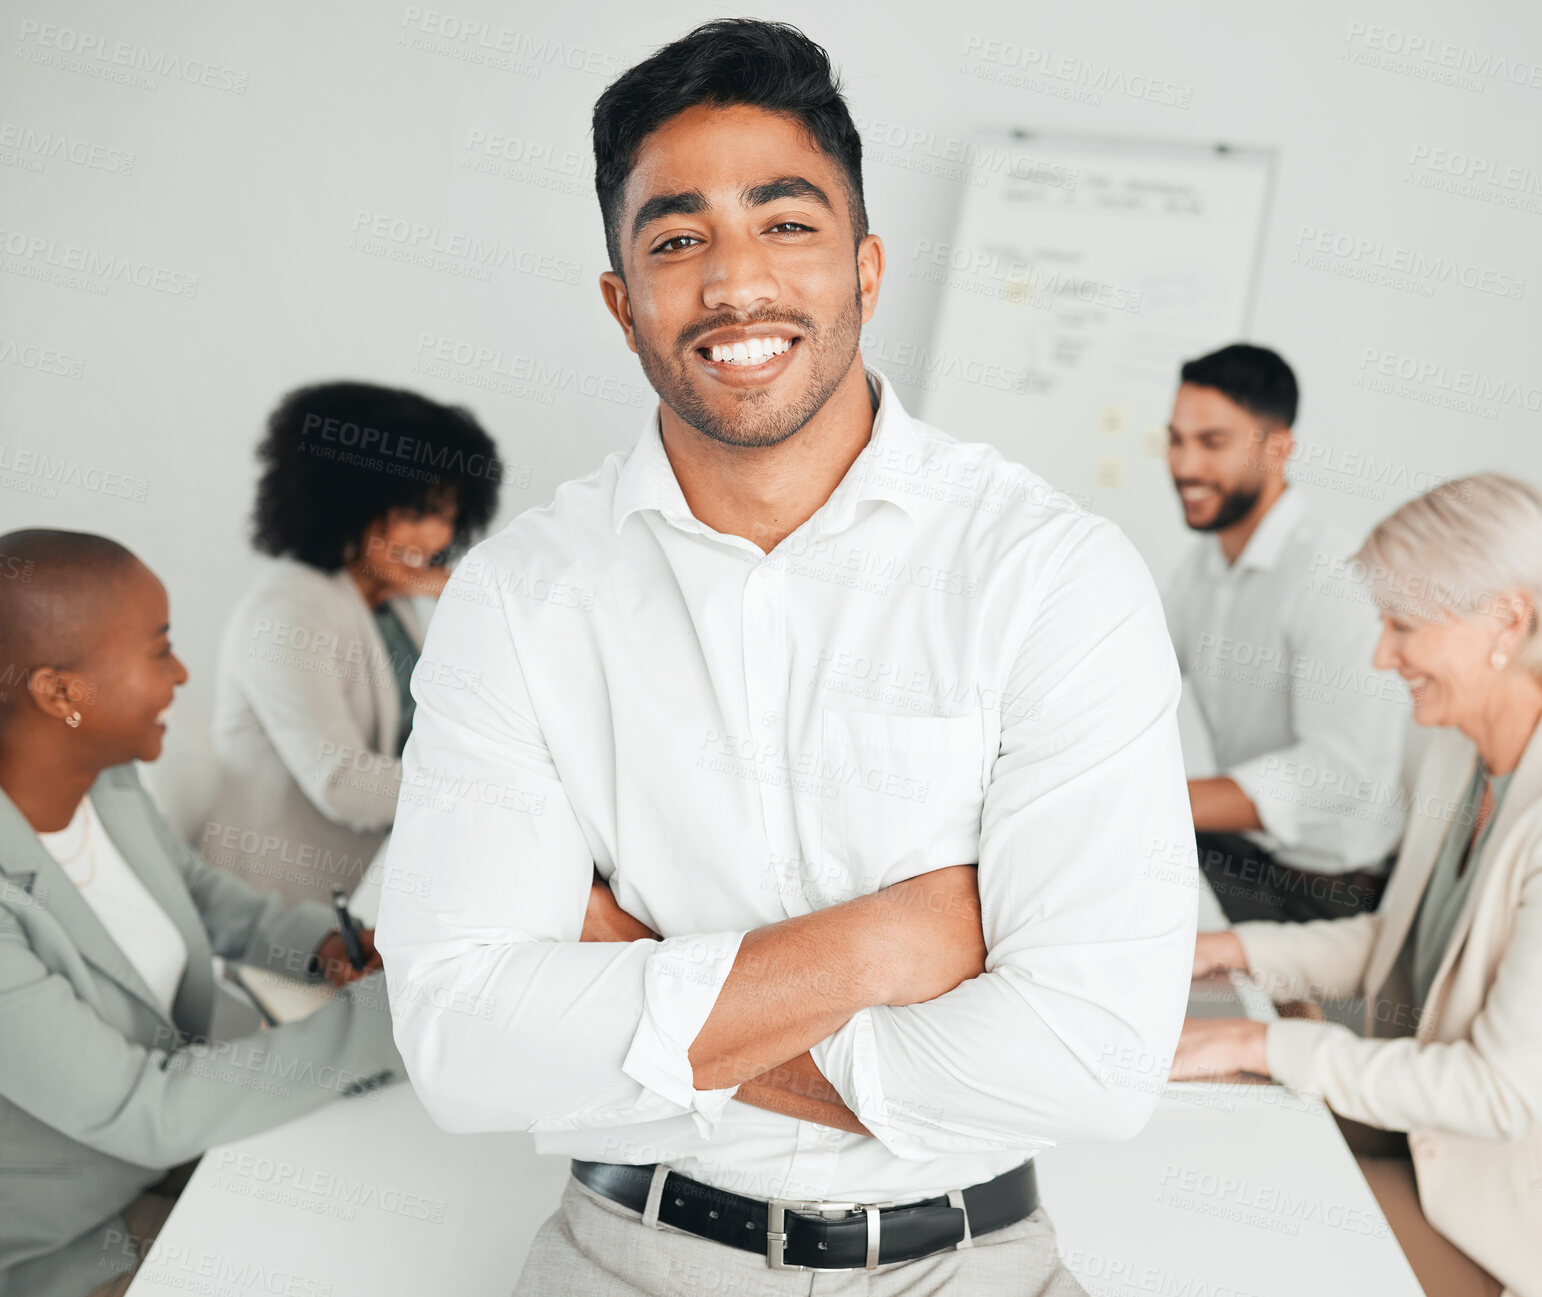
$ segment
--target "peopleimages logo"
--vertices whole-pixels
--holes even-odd
[[[405,43],[418,48],[537,77],[545,67],[556,66],[610,78],[620,75],[620,60],[616,54],[512,28],[500,26],[438,10],[407,5],[401,21]]]
[[[1534,89],[1542,88],[1542,63],[1507,52],[1483,50],[1421,32],[1406,31],[1352,20],[1348,25],[1342,57],[1354,62],[1401,72],[1431,80],[1438,80],[1481,91],[1485,81],[1499,81]]]
[[[1400,395],[1496,418],[1498,407],[1509,406],[1535,413],[1542,412],[1542,386],[1486,374],[1473,370],[1366,346],[1362,351],[1356,386]]]
[[[40,131],[18,122],[0,122],[0,148],[14,150],[30,164],[27,169],[41,170],[44,162],[59,160],[78,166],[114,174],[132,175],[136,156],[131,152],[109,147],[57,131]]]
[[[110,253],[34,233],[8,229],[0,231],[0,253],[15,260],[5,264],[6,272],[47,282],[61,276],[73,286],[88,287],[89,291],[105,294],[110,283],[123,283],[179,297],[196,298],[200,283],[199,277],[114,252]]]
[[[1480,155],[1419,144],[1412,148],[1404,181],[1422,189],[1438,191],[1535,215],[1542,214],[1542,172],[1530,164],[1504,161]]]
[[[1372,238],[1303,223],[1298,229],[1292,263],[1395,288],[1408,288],[1431,296],[1436,285],[1452,284],[1485,294],[1519,300],[1524,298],[1527,279],[1474,263]]]
[[[22,21],[16,57],[21,60],[108,80],[118,81],[151,91],[157,89],[156,76],[243,95],[248,88],[248,72],[204,59],[188,58],[163,51],[155,51],[128,41],[109,40],[97,34],[33,20]]]
[[[864,158],[961,181],[971,176],[983,186],[989,176],[1001,175],[1054,188],[1074,189],[1079,181],[1079,167],[1030,156],[1003,142],[974,141],[939,133],[936,129],[853,114],[853,122],[864,143]]]
[[[1187,110],[1192,99],[1193,87],[1139,72],[1132,73],[1118,67],[1010,41],[971,34],[965,37],[964,56],[967,61],[961,71],[974,78],[1054,93],[1073,89],[1082,93],[1059,96],[1099,105],[1105,93]]]
[[[579,263],[493,239],[381,213],[360,209],[355,214],[347,243],[348,249],[458,274],[486,282],[492,270],[503,270],[577,286],[583,269]]]
[[[540,403],[549,404],[552,393],[560,392],[633,408],[642,408],[649,391],[640,383],[579,369],[563,361],[509,352],[497,345],[423,332],[419,332],[414,350],[417,358],[412,370],[518,396],[523,385],[536,389],[545,399]]]

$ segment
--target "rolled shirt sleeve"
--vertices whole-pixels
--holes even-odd
[[[738,931],[665,939],[644,963],[644,1008],[622,1069],[642,1086],[690,1112],[703,1135],[709,1132],[738,1086],[702,1091],[695,1089],[688,1051],[709,1015],[733,965],[744,933]]]
[[[498,577],[497,538],[473,551],[454,573],[430,625],[423,656],[456,669],[415,675],[416,717],[404,759],[402,791],[389,851],[389,865],[425,885],[383,891],[376,940],[388,971],[395,1036],[415,1087],[430,1115],[445,1129],[552,1131],[628,1124],[689,1114],[709,1129],[733,1091],[693,1091],[687,1052],[733,963],[741,933],[726,932],[623,943],[580,942],[595,858],[535,719]]]
[[[1114,525],[1090,518],[1070,534],[1025,605],[1032,612],[1002,696],[1034,698],[1028,713],[1005,723],[982,812],[978,879],[987,949],[986,973],[925,1004],[865,1009],[812,1051],[814,1061],[865,1125],[895,1155],[910,1159],[1011,1148],[1030,1152],[1063,1142],[1129,1138],[1143,1126],[1158,1100],[1181,1025],[1189,986],[1196,919],[1193,836],[1176,721],[1180,679],[1157,594],[1141,559]],[[1173,869],[1173,844],[1187,842],[1182,870]]]

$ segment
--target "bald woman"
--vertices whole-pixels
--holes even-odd
[[[121,1292],[170,1207],[168,1172],[217,1144],[245,1137],[404,1074],[392,1040],[383,975],[367,932],[365,974],[349,966],[329,909],[313,901],[289,906],[200,861],[167,826],[142,789],[133,764],[160,756],[167,708],[188,673],[171,648],[167,594],[153,573],[122,546],[96,535],[31,529],[0,537],[0,1297],[103,1297]],[[214,995],[211,958],[348,984],[335,1000],[304,1020],[233,1042],[206,1042]]]

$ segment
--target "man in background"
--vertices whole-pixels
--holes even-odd
[[[1267,348],[1237,343],[1185,364],[1170,420],[1168,462],[1189,528],[1205,534],[1181,563],[1166,595],[1167,616],[1179,663],[1209,734],[1218,776],[1188,780],[1200,863],[1229,920],[1309,920],[1375,910],[1403,824],[1400,774],[1407,708],[1400,682],[1374,672],[1371,663],[1379,627],[1370,608],[1328,590],[1321,579],[1336,557],[1352,548],[1332,541],[1285,478],[1298,404],[1297,379],[1283,358]]]

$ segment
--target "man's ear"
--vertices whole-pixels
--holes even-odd
[[[1291,456],[1295,445],[1293,431],[1289,426],[1277,425],[1265,430],[1262,456],[1267,470],[1271,473],[1282,473]]]
[[[608,310],[621,326],[627,345],[634,354],[638,351],[628,289],[623,277],[612,270],[606,270],[598,277],[603,299]]]
[[[862,323],[869,322],[875,312],[885,266],[885,251],[881,240],[878,236],[870,234],[862,239],[857,248],[857,265],[862,306]]]

